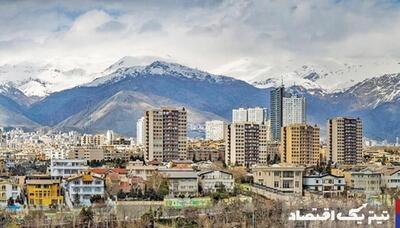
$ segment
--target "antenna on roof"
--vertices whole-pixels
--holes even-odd
[[[284,85],[283,80],[283,76],[281,74],[281,87],[285,86]]]

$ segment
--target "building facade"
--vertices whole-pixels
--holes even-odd
[[[304,190],[306,190],[312,193],[320,194],[326,197],[341,196],[345,189],[345,180],[344,176],[337,176],[329,174],[324,174],[322,175],[308,175],[303,177],[303,186]]]
[[[27,201],[29,206],[40,207],[48,207],[52,205],[59,205],[63,204],[63,198],[60,183],[61,183],[60,179],[52,179],[49,177],[32,177],[34,178],[29,178],[25,180],[26,192]]]
[[[356,164],[362,162],[363,132],[362,122],[360,118],[355,118],[337,117],[332,119],[328,120],[328,124],[327,128],[328,132],[328,138],[327,142],[328,144],[328,159],[333,162],[343,164]]]
[[[72,176],[66,180],[66,190],[69,197],[72,202],[76,204],[78,202],[82,205],[91,205],[91,198],[96,195],[103,197],[104,195],[104,179],[97,175],[90,172],[85,172],[78,175]]]
[[[313,165],[317,165],[319,162],[319,150],[320,146],[319,141],[319,127],[303,124],[293,124],[288,126],[282,127],[281,140],[281,160],[286,163],[292,164]]]
[[[305,124],[306,122],[306,102],[305,97],[304,97],[292,95],[291,96],[283,97],[282,106],[282,126],[287,126],[291,124]]]
[[[278,141],[280,141],[281,135],[281,129],[283,122],[283,112],[282,114],[283,108],[283,104],[284,90],[285,90],[283,86],[282,86],[275,89],[271,90],[270,95],[270,115],[271,123],[272,139]]]
[[[260,166],[252,168],[252,172],[255,184],[263,187],[269,191],[276,192],[284,194],[291,194],[301,196],[303,193],[303,176],[305,168],[301,166],[297,166],[286,164],[276,164],[271,166]]]
[[[54,177],[61,177],[63,178],[78,174],[82,172],[83,171],[88,169],[88,166],[86,166],[86,160],[70,159],[52,159],[50,165],[50,175]]]
[[[21,194],[21,189],[19,186],[19,185],[8,179],[0,179],[0,206],[6,206],[9,199],[11,198],[14,200],[16,200]]]
[[[138,146],[144,145],[145,141],[145,119],[146,118],[142,117],[140,118],[139,118],[136,124],[136,142]]]
[[[206,140],[223,140],[224,138],[224,130],[226,126],[226,124],[224,121],[218,120],[214,120],[210,121],[206,121],[205,126],[206,124],[205,131],[206,137],[205,135]]]
[[[265,162],[267,157],[266,153],[268,138],[267,139],[268,131],[268,127],[263,124],[259,124],[248,122],[244,122],[240,123],[233,123],[226,128],[226,137],[225,160],[225,164],[235,165],[239,165],[248,167],[262,162]]]
[[[233,192],[234,188],[234,179],[232,174],[228,172],[216,170],[209,170],[211,171],[206,171],[198,173],[199,179],[199,183],[201,187],[203,193],[207,193],[221,191]]]
[[[149,110],[145,112],[145,159],[149,160],[168,161],[180,159],[187,159],[187,111],[183,108],[179,110],[175,109],[162,108],[162,109]]]

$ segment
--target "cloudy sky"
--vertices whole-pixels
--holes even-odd
[[[235,0],[151,1],[91,1],[87,0],[51,1],[2,1],[0,8],[0,64],[28,62],[53,63],[67,68],[82,67],[93,72],[101,70],[125,56],[154,56],[216,73],[230,74],[239,78],[250,79],[271,67],[288,64],[292,61],[308,63],[319,60],[337,60],[350,59],[361,62],[365,59],[400,59],[400,3],[396,1],[323,0],[307,1],[263,0],[257,1]]]

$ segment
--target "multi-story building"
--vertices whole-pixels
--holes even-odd
[[[48,207],[52,205],[61,205],[63,202],[63,198],[60,183],[61,183],[60,179],[53,179],[49,176],[37,176],[33,177],[29,177],[25,180],[26,192],[27,201],[29,206]]]
[[[104,135],[100,134],[93,135],[89,134],[84,134],[81,138],[81,142],[80,140],[81,145],[103,145],[105,143],[106,139],[106,137]]]
[[[247,109],[241,108],[237,109],[233,109],[232,112],[232,123],[245,122],[247,122],[248,118],[248,113]]]
[[[252,169],[252,172],[255,184],[261,186],[270,191],[277,192],[285,194],[291,194],[301,196],[303,192],[303,176],[305,169],[305,167],[286,164],[275,164],[271,166],[257,166]]]
[[[362,162],[362,150],[363,144],[362,140],[363,134],[362,122],[360,118],[355,118],[338,117],[328,120],[328,124],[327,128],[328,132],[328,154],[329,160],[336,163],[347,164],[356,164]]]
[[[285,97],[283,97],[282,104],[282,126],[287,126],[291,124],[305,124],[306,122],[306,104],[305,97],[293,95],[289,95]]]
[[[319,127],[303,124],[293,124],[288,126],[282,127],[281,140],[281,157],[282,161],[286,163],[308,165],[317,165],[319,162],[319,150],[320,146],[319,141]]]
[[[339,196],[344,192],[345,186],[345,180],[344,176],[337,176],[329,174],[323,174],[321,175],[307,175],[303,177],[303,189],[309,191],[309,192],[323,195],[325,197]]]
[[[357,171],[350,171],[344,172],[344,175],[347,183],[349,187],[349,192],[353,194],[360,195],[358,194],[367,195],[378,195],[381,193],[382,173],[368,168],[365,169]]]
[[[194,197],[198,195],[198,178],[197,173],[192,170],[188,170],[182,169],[184,170],[168,169],[164,169],[159,171],[168,179],[169,189],[169,196],[172,197],[182,197],[180,196],[189,197]]]
[[[68,155],[69,159],[76,159],[90,161],[96,160],[98,161],[103,160],[105,159],[104,150],[102,147],[98,146],[91,145],[88,145],[84,146],[80,146],[74,147],[70,150]]]
[[[223,121],[219,120],[213,120],[211,121],[206,121],[205,126],[206,124],[205,130],[206,140],[223,140],[224,138],[224,132],[226,125],[227,124]]]
[[[216,141],[208,140],[206,141],[200,140],[196,141],[189,141],[188,148],[188,159],[195,161],[212,161],[210,162],[219,161],[224,161],[225,157],[225,142],[222,140]]]
[[[179,159],[187,159],[187,113],[184,107],[180,110],[168,108],[163,108],[159,109],[149,110],[145,112],[145,159],[148,160],[169,161]]]
[[[138,119],[136,126],[136,139],[137,145],[141,146],[144,145],[145,141],[145,119],[146,118],[142,117]]]
[[[129,162],[126,168],[128,171],[128,176],[131,177],[140,177],[144,180],[146,180],[152,176],[157,171],[159,167],[157,166],[147,165],[143,165],[143,163],[139,161],[137,162]]]
[[[267,126],[263,124],[259,124],[248,122],[242,122],[240,123],[233,123],[226,128],[226,137],[225,160],[226,164],[238,165],[247,166],[247,167],[266,161],[267,155],[266,156],[267,142]]]
[[[221,191],[233,192],[234,188],[234,181],[233,174],[232,174],[228,172],[216,170],[212,170],[208,171],[205,171],[198,173],[199,179],[199,183],[203,192],[206,193],[212,192]]]
[[[86,160],[70,159],[52,159],[50,165],[50,175],[54,177],[61,177],[63,178],[78,174],[87,169],[88,169],[88,166],[86,166]]]
[[[257,123],[259,124],[264,123],[267,121],[268,117],[268,112],[266,108],[258,107],[253,107],[255,108],[250,108],[244,109],[246,108],[233,109],[232,112],[232,123],[249,122]]]
[[[382,187],[389,189],[398,189],[400,186],[400,168],[396,167],[385,167],[380,170],[380,171],[382,174]]]
[[[8,179],[0,179],[0,206],[6,206],[9,199],[11,198],[15,200],[21,195],[21,189],[19,186],[19,185]]]
[[[281,136],[280,137],[281,132],[281,128],[283,123],[283,99],[285,91],[284,87],[282,86],[275,89],[271,90],[270,95],[270,115],[271,123],[272,139],[280,142]]]
[[[104,179],[88,171],[77,175],[69,177],[66,182],[66,190],[70,200],[74,203],[78,202],[83,205],[91,205],[91,198],[96,195],[103,197],[104,195]]]

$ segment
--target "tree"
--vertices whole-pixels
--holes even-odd
[[[79,216],[80,220],[85,224],[89,224],[93,221],[94,217],[94,214],[91,207],[85,208],[85,207],[80,211]]]
[[[158,192],[160,188],[166,180],[162,174],[158,172],[154,172],[147,180],[145,184],[146,184],[146,187],[150,189],[151,187],[154,191]]]
[[[117,194],[118,199],[125,199],[126,197],[126,193],[122,191],[122,188]]]
[[[74,195],[73,204],[76,206],[80,204],[80,197],[78,193],[77,193],[75,194]]]
[[[14,206],[15,202],[13,198],[11,197],[10,197],[7,202],[7,205],[10,206]]]
[[[239,166],[235,166],[237,167],[232,167],[229,171],[232,173],[235,180],[235,182],[240,183],[241,183],[247,173],[246,169],[244,168],[246,167]]]

